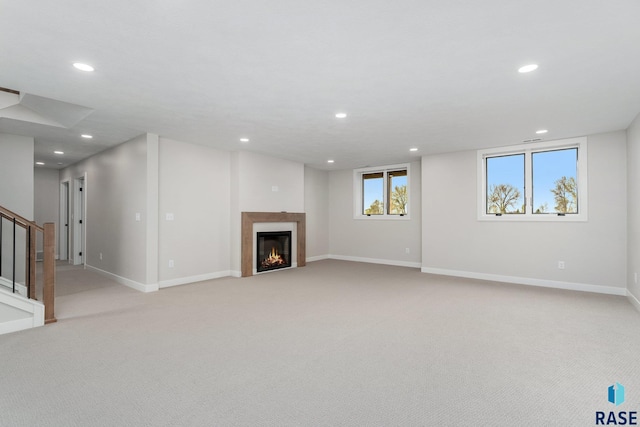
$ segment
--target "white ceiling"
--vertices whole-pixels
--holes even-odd
[[[425,154],[515,144],[536,137],[536,129],[550,129],[543,139],[555,139],[625,129],[640,111],[640,1],[562,0],[512,1],[356,0],[352,1],[256,0],[210,1],[201,0],[21,1],[0,0],[0,86],[94,110],[85,118],[66,129],[0,118],[0,131],[36,137],[36,158],[51,167],[62,167],[145,132],[228,150],[249,150],[302,162],[317,168],[334,169],[402,162]],[[92,64],[97,71],[89,74],[75,70],[71,64],[78,61]],[[518,67],[534,62],[541,66],[531,74],[518,74]],[[339,110],[350,114],[343,121],[333,117]],[[78,137],[82,132],[95,135],[89,142]],[[53,149],[65,150],[65,156],[52,157]],[[241,136],[252,139],[248,144],[239,143]],[[420,150],[409,154],[410,146]]]

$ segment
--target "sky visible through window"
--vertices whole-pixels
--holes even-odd
[[[533,211],[546,204],[546,213],[555,213],[556,200],[551,190],[556,187],[555,182],[562,177],[573,178],[577,180],[577,148],[571,148],[533,153],[532,163]],[[521,197],[512,210],[520,209],[524,203],[525,189],[524,154],[512,155],[487,158],[487,193],[493,185],[508,184],[518,189]]]
[[[383,188],[383,178],[376,178],[374,179],[369,179],[365,180],[363,188],[364,194],[363,209],[369,208],[374,201],[378,199],[381,203],[384,197]],[[407,176],[394,176],[393,181],[393,185],[401,187],[407,185]]]

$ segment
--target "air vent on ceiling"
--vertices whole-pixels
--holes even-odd
[[[543,140],[540,138],[534,138],[536,139],[530,139],[524,140],[521,142],[525,143],[529,143],[536,142]]]
[[[6,92],[18,95],[20,95],[20,92],[15,90],[2,87],[0,87],[0,91]]]

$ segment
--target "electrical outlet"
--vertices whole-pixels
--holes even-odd
[[[169,268],[174,268],[174,260],[169,260],[168,264]]]
[[[563,269],[561,270],[565,269],[565,262],[563,261],[558,261],[558,269]]]
[[[103,254],[101,253],[99,253],[99,259],[102,260],[103,258]]]
[[[410,248],[405,248],[405,250],[406,254],[410,254]]]

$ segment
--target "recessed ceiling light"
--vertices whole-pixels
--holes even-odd
[[[536,134],[544,134],[548,132],[549,131],[545,129],[541,129],[541,130],[536,131]]]
[[[90,65],[82,63],[77,62],[72,65],[77,69],[83,71],[90,72],[94,71],[94,67],[93,67]]]
[[[526,73],[531,72],[537,69],[539,65],[535,64],[530,64],[528,65],[523,66],[517,70],[521,73]]]
[[[86,134],[82,134],[81,137],[87,139],[92,139],[93,137],[92,135]]]
[[[332,159],[328,160],[327,159],[327,163],[332,163],[336,162]]]
[[[36,162],[36,165],[45,165],[45,163],[43,162]]]
[[[61,155],[65,153],[62,151],[54,151],[54,155],[55,154]]]
[[[249,139],[247,138],[240,138],[240,142],[245,142],[243,143],[249,142]]]
[[[339,113],[335,114],[335,117],[338,118],[343,119],[341,118],[346,118],[347,116],[347,114],[345,113]]]
[[[413,147],[415,148],[410,148],[409,152],[410,150],[410,152],[414,152],[418,151],[418,148]]]

